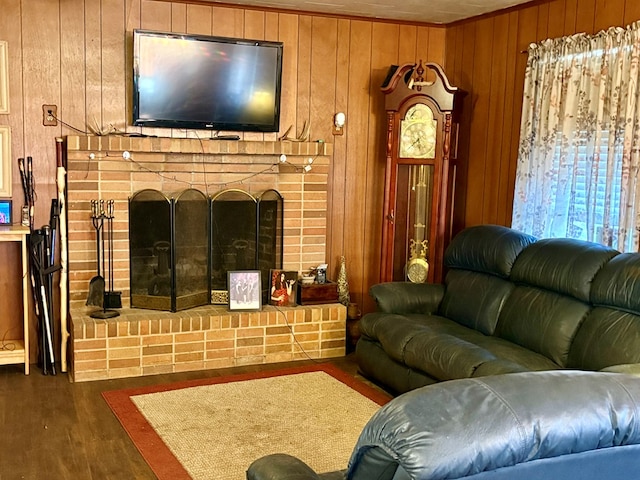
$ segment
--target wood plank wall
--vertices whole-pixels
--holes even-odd
[[[33,155],[38,197],[35,223],[37,227],[48,222],[50,199],[56,196],[55,175],[55,136],[78,133],[66,126],[42,127],[42,104],[58,105],[58,116],[68,124],[84,131],[88,125],[130,130],[131,53],[132,31],[136,28],[276,40],[285,43],[281,131],[292,125],[299,133],[304,122],[310,122],[312,139],[322,139],[335,144],[329,183],[328,239],[327,254],[331,277],[337,277],[340,255],[345,255],[352,299],[369,310],[373,308],[366,291],[378,278],[384,174],[383,125],[383,100],[379,87],[390,64],[423,60],[444,63],[446,28],[373,21],[154,0],[0,0],[0,39],[9,41],[10,115],[0,115],[0,123],[12,127],[12,159]],[[331,131],[332,117],[339,110],[347,114],[345,135],[333,137]],[[19,211],[22,193],[18,172],[13,168],[14,215]],[[15,287],[1,283],[0,295],[17,294]],[[5,278],[14,270],[0,264],[0,277]],[[167,130],[154,131],[148,128],[145,133],[167,135]],[[263,135],[245,134],[244,139],[262,139]],[[0,319],[0,338],[8,327]],[[6,251],[0,259],[16,257],[11,251]],[[275,140],[276,134],[266,134],[264,140]],[[183,132],[173,130],[171,136],[184,136]],[[19,320],[20,310],[8,315]]]
[[[553,0],[546,2],[534,2],[529,6],[450,25],[447,30],[445,70],[453,84],[470,93],[465,99],[462,130],[467,134],[461,137],[460,152],[468,167],[460,174],[468,176],[464,217],[458,220],[456,227],[490,223],[510,226],[511,218],[521,114],[524,77],[527,58],[526,51],[530,43],[580,32],[594,33],[613,26],[625,26],[640,19],[640,2],[636,0]]]

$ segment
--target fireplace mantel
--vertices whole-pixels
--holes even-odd
[[[200,318],[230,318],[223,306],[205,308],[206,312],[185,310],[186,317],[140,309],[130,309],[128,199],[137,191],[151,188],[168,194],[193,187],[211,196],[223,190],[237,188],[254,195],[269,189],[276,189],[284,197],[283,269],[301,272],[326,262],[327,206],[327,183],[333,145],[322,142],[306,142],[247,140],[236,141],[188,138],[132,137],[112,136],[70,136],[66,138],[68,199],[70,311],[73,336],[71,350],[73,368],[79,379],[93,379],[276,361],[298,358],[291,339],[276,319],[282,317],[278,312],[258,312],[256,319],[248,317],[247,331],[230,326],[228,331],[215,327],[215,333],[202,333],[197,326]],[[96,275],[96,234],[91,221],[91,203],[93,199],[114,200],[114,278],[112,290],[122,292],[122,316],[106,321],[88,320],[86,302],[91,278]],[[312,357],[318,358],[344,354],[344,306],[334,306],[307,312],[296,329],[300,335],[313,335]],[[209,349],[209,335],[225,335],[224,348],[194,355],[177,355],[185,346],[180,342],[195,337]],[[263,328],[268,338],[270,325],[281,327],[285,346],[272,347],[269,338],[248,353],[242,350],[260,337]],[[171,354],[149,357],[149,361],[162,363],[163,368],[155,369],[136,362],[140,352],[155,351],[153,346],[144,342],[165,342],[160,350]],[[172,335],[179,317],[181,328],[170,338],[163,338],[166,328],[155,331],[155,325],[170,325]],[[300,306],[290,313],[305,311],[309,310]],[[135,358],[124,361],[122,357],[130,354]],[[286,154],[286,161],[282,163],[281,154]],[[129,352],[134,343],[137,350]]]
[[[218,140],[206,138],[201,139],[191,138],[141,137],[115,135],[105,136],[67,136],[67,151],[94,151],[94,153],[105,151],[116,152],[138,152],[180,154],[231,155],[279,155],[283,154],[297,156],[332,156],[332,145],[322,142],[265,141],[257,140]]]

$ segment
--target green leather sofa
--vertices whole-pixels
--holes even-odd
[[[509,373],[567,369],[640,373],[640,254],[619,252],[606,246],[572,239],[537,239],[509,228],[492,224],[467,228],[455,237],[445,253],[446,278],[443,284],[419,284],[396,282],[373,285],[369,291],[378,304],[378,311],[364,316],[360,322],[361,337],[356,346],[357,361],[363,374],[395,393],[401,393],[436,382]]]

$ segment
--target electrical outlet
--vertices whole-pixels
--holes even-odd
[[[57,115],[57,105],[42,105],[43,113],[43,126],[58,126]]]

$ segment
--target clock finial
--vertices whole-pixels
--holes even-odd
[[[423,66],[422,63],[422,59],[420,59],[419,62],[418,66],[415,72],[416,74],[414,85],[414,86],[417,91],[421,91],[422,90],[422,86],[424,83],[424,76],[423,76],[425,71]]]

